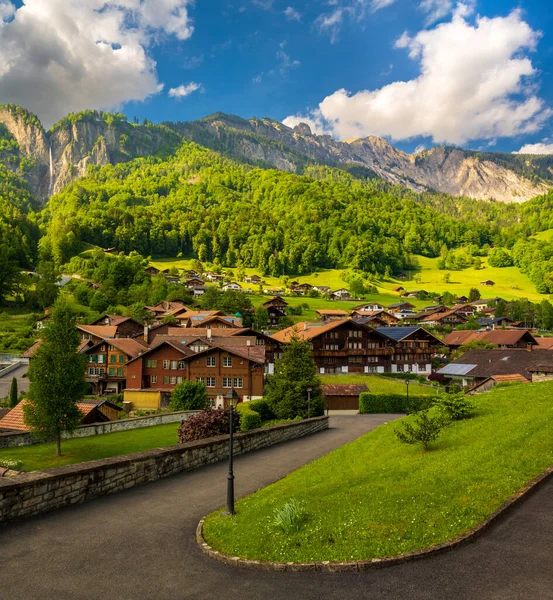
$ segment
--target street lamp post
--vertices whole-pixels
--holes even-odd
[[[235,515],[234,504],[234,484],[233,461],[233,418],[234,408],[236,407],[239,396],[233,388],[225,395],[225,399],[228,401],[228,405],[230,409],[229,416],[229,466],[227,482],[227,508],[226,515]]]
[[[307,387],[308,401],[308,420],[310,417],[310,404],[312,388],[310,386],[308,389]]]
[[[410,380],[408,379],[405,380],[406,388],[406,400],[407,404],[406,405],[408,410],[409,404],[409,388]]]

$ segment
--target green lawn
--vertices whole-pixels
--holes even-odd
[[[299,562],[317,560],[347,561],[387,556],[425,548],[452,538],[479,523],[494,511],[515,492],[553,463],[553,382],[538,384],[500,387],[474,398],[478,410],[475,418],[451,424],[428,453],[423,453],[420,448],[401,444],[393,433],[399,423],[387,424],[289,475],[283,479],[239,501],[235,518],[223,517],[219,511],[207,517],[204,534],[208,543],[222,552],[251,559]],[[302,504],[308,521],[299,533],[286,535],[274,523],[275,509],[280,508],[293,498]]]
[[[169,446],[177,444],[177,430],[180,424],[174,423],[127,431],[62,441],[62,457],[56,457],[55,442],[5,450],[0,450],[0,459],[5,458],[23,462],[22,469],[31,471],[40,470],[109,457],[148,450],[154,448]]]
[[[320,375],[322,384],[367,384],[371,393],[382,394],[406,394],[406,386],[403,380],[383,377],[376,375],[352,374],[345,374],[341,375]],[[438,390],[428,385],[423,385],[419,384],[414,381],[410,381],[409,389],[409,393],[415,395],[436,395]]]

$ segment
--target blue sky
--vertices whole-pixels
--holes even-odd
[[[26,0],[24,4],[0,0],[0,95],[0,100],[21,103],[38,113],[48,125],[65,112],[87,108],[120,108],[128,115],[153,120],[193,120],[220,110],[245,117],[266,116],[292,124],[305,119],[315,128],[341,138],[374,134],[386,137],[406,151],[441,143],[513,152],[523,148],[553,152],[552,116],[553,102],[553,13],[545,0],[334,0],[327,2],[303,0],[179,0],[90,0],[90,15],[77,0]],[[107,46],[93,63],[87,37],[93,34],[96,52],[100,38]],[[32,31],[41,31],[41,47],[27,48]],[[29,75],[8,71],[8,57],[10,66],[20,61]],[[68,31],[61,16],[74,19],[76,27]],[[36,61],[36,72],[26,67]],[[129,51],[121,61],[121,48]]]

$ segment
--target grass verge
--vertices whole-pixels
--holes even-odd
[[[382,377],[377,375],[351,374],[340,374],[338,375],[321,375],[320,377],[322,384],[366,384],[370,392],[376,394],[406,394],[406,386],[403,380]],[[428,385],[422,385],[410,380],[409,393],[413,395],[436,395],[438,390]]]
[[[173,423],[127,431],[62,441],[62,457],[56,457],[55,443],[46,443],[30,446],[10,449],[0,450],[0,459],[10,459],[22,462],[22,470],[33,471],[57,467],[148,450],[154,448],[170,446],[177,444],[177,430],[181,423]]]
[[[400,444],[394,433],[398,422],[387,424],[289,475],[283,479],[239,501],[235,518],[223,517],[220,510],[207,516],[203,536],[212,547],[225,553],[250,559],[292,562],[362,560],[420,550],[455,537],[485,519],[515,492],[553,463],[553,382],[499,388],[476,398],[477,410],[475,418],[451,424],[429,452],[423,453],[419,448]],[[275,511],[292,500],[299,502],[307,516],[307,522],[299,533],[287,535],[274,523]]]

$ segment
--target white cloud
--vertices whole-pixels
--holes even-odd
[[[181,85],[175,88],[171,88],[168,93],[169,97],[177,98],[179,100],[188,96],[194,92],[202,89],[201,84],[194,82],[189,82],[191,83]]]
[[[281,73],[283,74],[290,69],[295,67],[299,67],[301,64],[299,60],[293,59],[283,50],[287,43],[284,41],[280,43],[280,50],[278,50],[276,56],[279,62],[280,66],[279,68]]]
[[[288,6],[283,12],[287,19],[290,20],[294,20],[299,22],[301,19],[301,14],[297,11],[291,6]]]
[[[425,145],[423,144],[421,144],[417,146],[414,151],[413,154],[417,154],[426,150],[427,149]]]
[[[377,11],[393,4],[397,1],[395,0],[372,0],[370,4],[370,8],[372,12],[376,12]]]
[[[542,154],[544,155],[549,154],[553,154],[553,143],[545,143],[541,143],[529,144],[524,145],[516,154]]]
[[[12,18],[15,13],[15,7],[10,0],[0,0],[0,21],[6,21]]]
[[[252,0],[252,3],[263,10],[267,10],[268,11],[272,9],[273,4],[273,0]]]
[[[329,34],[333,44],[337,39],[338,34],[343,21],[344,12],[341,8],[337,8],[327,14],[322,14],[316,19],[315,24],[321,32]]]
[[[14,19],[7,23],[0,22],[0,101],[19,104],[35,112],[48,127],[69,112],[85,109],[113,109],[128,101],[141,101],[163,89],[157,78],[156,64],[151,55],[151,46],[165,36],[173,36],[179,40],[186,40],[193,34],[193,26],[187,10],[194,0],[24,0],[24,4],[13,14]],[[10,18],[9,3],[4,0],[0,5],[0,15],[3,19]]]
[[[324,99],[310,116],[339,138],[360,137],[371,135],[387,136],[396,140],[424,136],[430,137],[437,143],[463,144],[469,140],[505,137],[537,131],[553,113],[536,94],[535,70],[527,54],[535,49],[540,35],[522,20],[521,14],[517,9],[505,17],[487,18],[478,16],[473,24],[466,19],[471,7],[465,3],[459,4],[450,21],[420,32],[411,38],[405,33],[396,43],[397,47],[408,49],[410,57],[420,63],[420,75],[413,80],[395,82],[375,90],[364,90],[353,94],[342,88]],[[284,120],[286,124],[299,122],[303,118],[296,116]]]
[[[448,16],[452,12],[454,5],[452,0],[421,0],[419,7],[420,9],[428,14],[426,21],[427,26]]]

